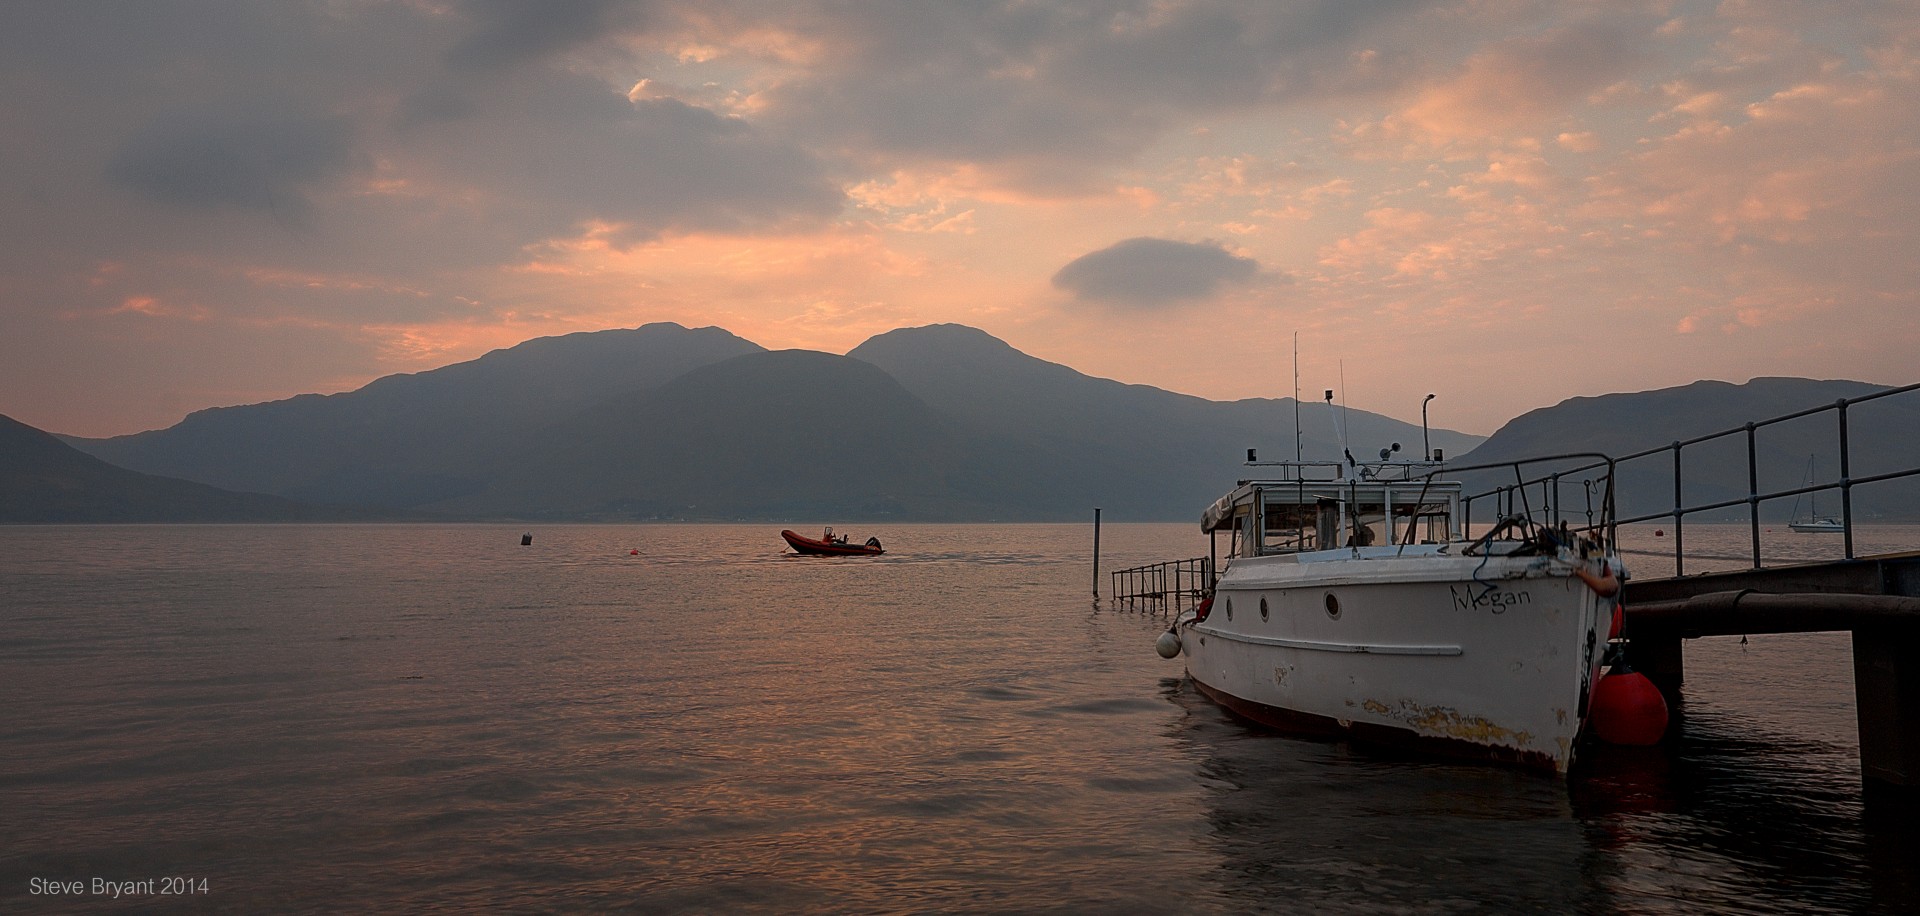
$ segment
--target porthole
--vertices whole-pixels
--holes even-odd
[[[1267,598],[1263,596],[1260,600],[1260,617],[1263,622],[1267,621],[1269,617],[1269,607]]]
[[[1227,620],[1231,621],[1233,617],[1233,604],[1231,598],[1228,598],[1225,604],[1225,614]]]
[[[1327,614],[1332,619],[1339,619],[1341,612],[1339,601],[1333,593],[1329,592],[1325,595],[1324,602]]]

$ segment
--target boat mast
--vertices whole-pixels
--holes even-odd
[[[1325,389],[1325,399],[1329,413],[1333,420],[1340,447],[1347,461],[1347,465],[1336,464],[1339,473],[1337,480],[1346,481],[1348,467],[1354,463],[1347,444],[1346,435],[1339,416],[1334,410],[1334,389]],[[1347,495],[1352,489],[1350,482],[1348,487],[1339,490],[1339,527],[1336,533],[1335,543],[1339,543],[1339,536],[1351,534],[1350,509]],[[1342,363],[1341,374],[1343,380],[1344,368]]]
[[[1335,416],[1335,423],[1339,436],[1341,450],[1347,466],[1342,473],[1343,478],[1349,470],[1357,474],[1357,463],[1351,452],[1347,434],[1347,420],[1345,406],[1344,359],[1339,364],[1341,399],[1340,409]],[[1329,390],[1326,395],[1330,413],[1334,411],[1333,391]]]
[[[1809,505],[1809,521],[1818,523],[1821,519],[1817,506],[1818,491],[1810,491],[1808,495]],[[1817,468],[1817,453],[1810,455],[1807,485],[1811,487],[1815,483]]]
[[[1294,331],[1293,339],[1293,401],[1296,453],[1296,463],[1303,462],[1302,445],[1302,438],[1300,418],[1300,399],[1298,348],[1298,332]]]

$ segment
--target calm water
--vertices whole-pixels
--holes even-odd
[[[1689,689],[1680,736],[1663,750],[1602,749],[1573,782],[1267,734],[1224,716],[1151,649],[1163,617],[1091,602],[1090,526],[853,526],[888,543],[884,559],[783,557],[775,526],[547,526],[527,548],[508,526],[68,527],[0,528],[0,910],[402,911],[424,909],[909,912],[1396,912],[1901,911],[1920,898],[1920,829],[1861,808],[1848,638],[1832,633],[1689,642]],[[1194,525],[1106,525],[1102,550],[1108,568],[1205,553]],[[1688,527],[1689,572],[1712,567],[1694,551],[1740,560],[1746,530]],[[1769,552],[1838,553],[1838,536],[1777,535]],[[1877,528],[1861,550],[1920,547],[1920,528]],[[91,893],[94,881],[135,882],[118,901]],[[168,877],[190,881],[191,898],[156,896]],[[82,882],[81,896],[34,893],[54,882]],[[1650,528],[1633,534],[1636,550],[1661,549]],[[1639,553],[1636,572],[1658,573],[1659,558]]]

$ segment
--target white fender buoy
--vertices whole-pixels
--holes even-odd
[[[1181,650],[1181,642],[1177,633],[1171,629],[1162,633],[1156,642],[1156,651],[1162,658],[1171,659],[1179,655]]]

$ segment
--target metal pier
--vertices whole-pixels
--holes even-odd
[[[1110,593],[1114,600],[1163,606],[1176,610],[1197,604],[1210,594],[1215,580],[1214,563],[1212,557],[1197,557],[1144,565],[1111,572]]]

